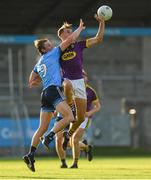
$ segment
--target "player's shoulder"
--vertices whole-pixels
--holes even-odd
[[[89,84],[86,84],[86,88],[90,90],[88,91],[90,91],[97,96],[96,90]]]
[[[54,47],[45,54],[44,53],[43,59],[48,59],[46,58],[53,56],[51,57],[58,56],[60,54],[61,50],[60,46],[56,46]]]
[[[61,50],[60,46],[56,46],[51,49],[51,50],[47,52],[47,54],[51,54],[59,50]]]
[[[40,65],[43,60],[43,56],[39,57],[36,61],[35,67],[36,66]]]
[[[89,84],[86,84],[86,88],[91,89],[89,90],[95,91],[93,87]]]

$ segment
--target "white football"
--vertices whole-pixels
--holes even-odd
[[[105,21],[109,20],[112,16],[113,13],[112,9],[108,6],[106,5],[104,5],[100,7],[99,8],[97,11],[98,16],[99,16],[103,17]]]

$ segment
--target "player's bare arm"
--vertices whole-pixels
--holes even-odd
[[[90,47],[91,47],[101,42],[103,39],[105,27],[105,23],[103,17],[99,17],[96,13],[95,16],[94,16],[97,21],[99,22],[99,26],[98,31],[95,37],[91,38],[87,40],[87,46]]]
[[[88,112],[86,112],[86,117],[90,117],[94,115],[94,114],[100,110],[101,106],[100,102],[98,101],[100,100],[97,100],[93,102],[93,108]]]
[[[41,82],[41,79],[39,75],[33,71],[32,71],[29,77],[29,87],[31,88],[39,86]]]
[[[79,36],[82,30],[85,29],[84,22],[83,23],[82,19],[80,19],[79,27],[64,41],[60,44],[60,47],[63,52],[68,46],[71,46],[69,45],[75,42],[75,41]]]

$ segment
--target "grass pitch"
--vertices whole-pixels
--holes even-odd
[[[19,159],[13,159],[9,160],[4,159],[0,159],[0,179],[83,179],[81,180],[86,179],[86,180],[91,179],[151,179],[151,158],[150,156],[144,157],[143,156],[139,157],[130,157],[124,156],[120,157],[112,156],[108,157],[107,156],[103,157],[94,157],[93,161],[92,162],[88,162],[85,158],[81,158],[79,161],[79,169],[60,169],[60,163],[58,159],[59,158],[50,158],[52,157],[44,158],[36,158],[36,162],[35,164],[36,170],[35,174],[28,169],[23,161]],[[70,166],[72,162],[72,160],[71,159],[67,159],[68,166]]]

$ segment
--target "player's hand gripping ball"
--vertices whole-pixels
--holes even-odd
[[[109,20],[112,16],[113,12],[111,8],[109,6],[105,5],[104,5],[100,7],[99,8],[97,11],[98,16],[100,17],[100,16],[104,18],[105,21]]]

